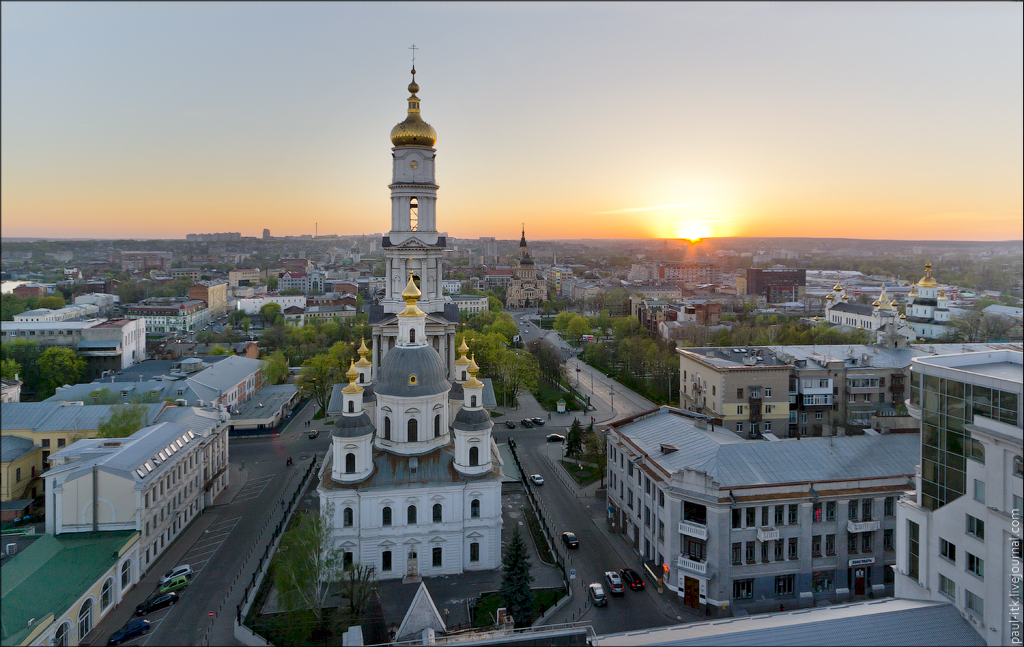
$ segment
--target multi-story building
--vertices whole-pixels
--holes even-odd
[[[450,297],[453,302],[457,304],[460,312],[465,312],[469,314],[474,314],[489,310],[489,298],[485,295],[469,295],[455,294]]]
[[[546,272],[546,280],[548,292],[552,292],[557,296],[563,296],[563,282],[567,281],[573,278],[573,269],[562,266],[551,266]]]
[[[283,258],[279,260],[279,264],[284,271],[289,272],[300,272],[304,273],[309,271],[313,267],[311,259],[305,258]]]
[[[4,502],[29,498],[34,499],[37,495],[36,479],[42,470],[42,450],[29,439],[11,434],[4,434],[0,439],[0,499]]]
[[[626,288],[630,293],[642,296],[644,299],[677,302],[682,298],[682,291],[678,286],[671,284],[641,284],[639,285],[631,285]]]
[[[644,261],[640,263],[633,264],[628,275],[628,280],[641,282],[652,281],[661,281],[680,282],[691,286],[715,283],[721,281],[722,269],[722,263],[720,259],[714,258],[695,258],[681,261]]]
[[[179,408],[182,413],[178,422],[163,422],[143,428],[126,438],[81,440],[50,456],[50,468],[44,475],[49,500],[46,509],[45,532],[57,536],[66,533],[89,533],[130,530],[140,533],[139,567],[144,572],[228,484],[228,415],[223,411],[170,407],[169,412]]]
[[[1024,512],[1024,408],[1022,352],[1013,350],[1000,350],[914,358],[908,407],[921,426],[920,464],[915,477],[915,489],[899,500],[896,581],[897,597],[951,602],[966,617],[989,645],[1010,645],[1021,640],[1021,516]]]
[[[891,564],[895,563],[896,497],[905,490],[917,459],[918,436],[898,434],[806,439],[798,442],[746,440],[696,414],[666,407],[612,424],[607,437],[608,524],[619,533],[686,606],[718,615],[805,607],[892,594]]]
[[[261,274],[259,268],[242,268],[240,269],[229,270],[228,275],[229,285],[233,288],[241,286],[245,286],[258,284],[261,278]]]
[[[21,389],[23,385],[22,381],[17,378],[17,373],[13,379],[4,378],[0,379],[0,403],[19,402],[21,395]]]
[[[290,307],[296,307],[305,308],[307,301],[307,297],[303,295],[295,295],[285,296],[275,293],[268,293],[262,296],[238,299],[236,303],[237,309],[251,315],[259,314],[263,306],[269,303],[276,303],[281,307],[282,311]]]
[[[160,334],[195,331],[201,329],[210,322],[210,312],[205,301],[188,298],[151,298],[138,303],[123,306],[126,318],[144,319],[147,334]]]
[[[144,271],[156,269],[168,272],[171,268],[173,257],[172,252],[148,251],[120,251],[112,254],[110,260],[111,264],[127,272]]]
[[[221,316],[227,311],[227,294],[228,282],[221,280],[205,281],[196,283],[189,287],[189,299],[204,301],[207,305],[210,318],[216,318]]]
[[[457,279],[446,279],[442,281],[443,291],[451,295],[455,295],[461,293],[462,289],[462,281]]]
[[[29,322],[0,322],[0,341],[12,341],[18,339],[35,342],[43,346],[59,346],[72,348],[86,360],[86,378],[91,379],[102,375],[104,371],[115,371],[127,368],[145,359],[146,328],[144,321],[131,319],[93,319],[84,321]]]
[[[93,305],[97,307],[101,313],[109,310],[119,303],[120,299],[117,295],[102,293],[89,293],[85,294],[76,295],[74,301],[75,305]]]
[[[13,316],[13,322],[55,322],[80,320],[96,316],[99,312],[99,308],[91,304],[71,304],[58,309],[39,308],[22,312]]]
[[[770,303],[778,303],[802,301],[806,292],[806,269],[800,268],[747,268],[746,270],[744,294],[763,296]]]
[[[199,268],[173,268],[169,271],[169,275],[173,278],[187,278],[195,282],[200,281],[202,274],[202,270]]]

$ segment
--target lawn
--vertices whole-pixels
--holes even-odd
[[[566,472],[576,481],[579,486],[584,487],[601,479],[601,471],[596,467],[585,464],[578,466],[575,461],[567,460],[562,460],[561,463]]]

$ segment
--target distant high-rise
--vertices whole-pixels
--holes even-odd
[[[263,231],[263,237],[262,235],[263,240],[269,240],[271,237],[270,230],[266,228]]]

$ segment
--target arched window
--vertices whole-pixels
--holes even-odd
[[[436,414],[434,420],[434,437],[436,438],[441,436],[441,418],[440,414]]]
[[[356,458],[354,453],[347,453],[345,460],[345,472],[349,474],[355,473],[356,469]]]
[[[407,510],[407,523],[410,525],[415,525],[417,522],[417,510],[414,505],[410,505]]]
[[[469,451],[469,462],[470,466],[475,466],[479,465],[479,447],[471,447]]]
[[[392,526],[392,512],[390,507],[384,507],[382,513],[382,526]]]
[[[389,416],[385,416],[384,423],[384,440],[391,440],[391,421]]]
[[[101,591],[101,609],[105,609],[110,606],[112,599],[112,592],[114,581],[112,577],[105,580]]]
[[[410,329],[409,334],[409,342],[411,343],[415,343],[416,339],[415,338],[415,329]]]
[[[461,374],[461,379],[462,381],[466,381],[467,377],[466,376],[467,374],[465,370],[463,370]]]
[[[408,442],[416,442],[418,439],[418,423],[416,418],[411,418],[408,422]]]
[[[414,196],[410,201],[410,231],[418,231],[418,199]]]
[[[442,523],[442,506],[439,502],[433,505],[432,512],[432,519],[433,523]]]
[[[475,408],[477,405],[477,396],[472,394],[471,399],[471,404],[470,406]]]
[[[361,371],[359,374],[358,381],[360,383],[364,383],[364,375]]]
[[[354,410],[354,402],[355,401],[351,400],[348,403],[348,412],[353,414]]]
[[[471,518],[480,518],[480,503],[479,499],[473,499],[471,502]]]
[[[124,591],[129,587],[132,577],[132,567],[131,560],[127,560],[122,564],[121,573],[121,590]]]
[[[78,616],[78,630],[79,642],[82,642],[84,637],[92,630],[92,599],[90,598],[83,603]]]
[[[69,638],[70,626],[68,622],[64,622],[58,627],[53,640],[53,644],[56,647],[67,647],[69,644]]]
[[[353,509],[350,507],[346,507],[343,512],[343,523],[345,527],[351,527],[353,524]]]

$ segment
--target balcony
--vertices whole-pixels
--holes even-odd
[[[757,538],[759,542],[774,541],[780,540],[780,532],[777,528],[770,527],[758,527],[757,532]]]
[[[677,559],[677,567],[700,575],[707,575],[707,562],[705,561],[701,562],[693,560],[681,554]]]
[[[880,521],[869,521],[857,522],[849,519],[847,528],[849,533],[853,533],[872,532],[880,529]]]
[[[681,520],[678,525],[678,533],[701,539],[706,541],[708,537],[708,530],[706,525],[697,522],[686,520]]]
[[[908,412],[910,416],[917,420],[921,419],[921,407],[911,404],[909,399],[905,401]]]

